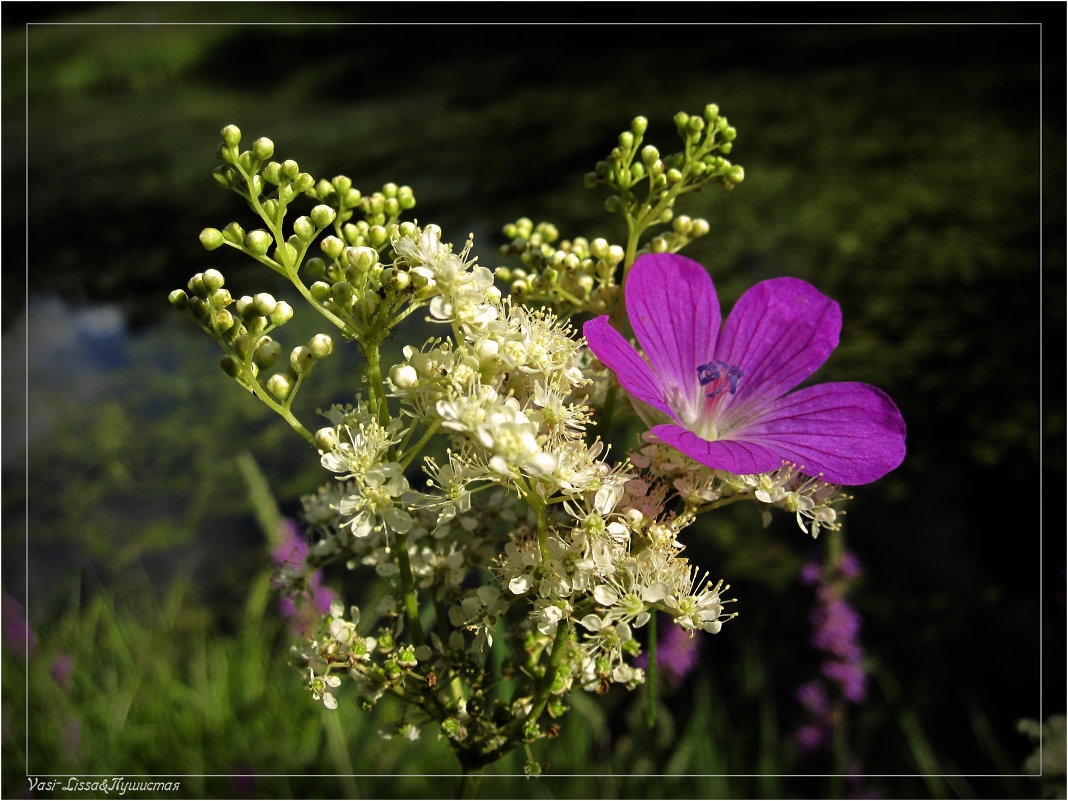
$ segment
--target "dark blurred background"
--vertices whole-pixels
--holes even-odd
[[[679,211],[709,219],[712,233],[685,252],[709,268],[726,308],[754,281],[786,274],[809,279],[844,308],[842,342],[818,379],[870,381],[894,397],[909,426],[909,454],[902,467],[876,485],[858,488],[847,512],[846,537],[866,569],[856,604],[872,664],[872,691],[851,732],[866,773],[887,775],[1019,773],[1034,744],[1015,730],[1017,721],[1064,711],[1064,413],[1060,346],[1064,339],[1064,73],[1039,61],[1064,41],[1063,4],[825,7],[806,24],[753,24],[776,16],[801,20],[807,6],[601,5],[509,9],[527,24],[491,25],[456,20],[505,8],[352,4],[3,4],[3,591],[24,604],[39,641],[101,590],[113,593],[115,616],[180,580],[209,637],[239,629],[250,584],[270,563],[235,456],[250,451],[287,514],[326,477],[305,445],[224,379],[212,343],[166,304],[166,293],[209,265],[223,269],[235,294],[283,290],[232,252],[205,253],[196,239],[201,227],[251,221],[240,200],[211,181],[220,127],[235,122],[249,142],[262,135],[318,178],[344,173],[367,195],[389,180],[414,187],[419,222],[435,222],[457,243],[473,232],[480,262],[496,267],[501,226],[521,216],[553,221],[564,235],[621,239],[621,230],[581,180],[638,113],[651,120],[646,140],[674,152],[673,113],[715,102],[739,132],[731,159],[746,168],[739,188],[690,196]],[[698,534],[699,559],[732,582],[744,613],[701,651],[733,728],[731,773],[822,773],[829,767],[794,754],[776,764],[754,762],[769,731],[787,736],[800,717],[792,691],[819,666],[807,639],[811,592],[796,581],[801,564],[819,550],[786,519],[764,531],[752,509]],[[1004,796],[1041,792],[1030,779],[871,780],[879,795]],[[758,727],[742,665],[760,664],[774,709]],[[349,399],[343,375],[307,393],[306,409]],[[73,772],[134,771],[103,755],[63,764]],[[50,741],[34,737],[31,718],[31,772],[50,772]],[[699,670],[673,700],[680,727],[702,676]],[[556,785],[556,794],[630,792],[625,785]],[[788,788],[738,782],[718,794],[775,794]],[[188,772],[160,755],[138,764],[146,773]],[[5,671],[5,750],[14,720]],[[815,785],[788,785],[789,793],[822,795]],[[271,682],[296,681],[282,665]],[[202,772],[239,773],[205,762]]]

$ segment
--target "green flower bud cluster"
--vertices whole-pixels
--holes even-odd
[[[384,263],[380,255],[389,243],[399,238],[412,235],[417,229],[412,222],[391,222],[386,226],[372,226],[368,229],[362,221],[355,225],[350,223],[343,226],[342,237],[328,236],[321,240],[320,247],[324,257],[312,257],[305,265],[306,276],[315,280],[309,287],[310,297],[326,311],[352,325],[357,332],[363,331],[375,321],[390,323],[391,314],[405,302],[413,299],[426,282],[421,276],[410,272],[404,262]]]
[[[381,250],[390,240],[389,229],[396,224],[404,212],[414,208],[416,202],[410,186],[399,186],[391,182],[384,184],[382,190],[364,198],[358,190],[352,188],[352,180],[341,174],[329,182],[322,179],[306,194],[337,211],[336,230],[350,246],[369,246]],[[363,219],[354,223],[349,222],[357,208],[363,213]]]
[[[198,325],[216,340],[226,351],[220,362],[221,369],[254,393],[259,386],[261,372],[274,366],[282,351],[282,345],[267,334],[292,319],[294,309],[286,302],[277,300],[267,292],[243,296],[235,300],[226,288],[223,274],[214,268],[192,276],[187,285],[187,290],[176,289],[169,294],[170,303],[177,309],[187,311]],[[299,346],[291,351],[287,370],[270,376],[265,386],[278,401],[286,401],[314,364],[332,352],[332,340],[323,333],[311,338],[306,346]]]
[[[700,218],[692,219],[686,215],[680,215],[672,219],[672,230],[662,232],[651,238],[645,246],[638,251],[638,255],[648,252],[655,253],[676,253],[696,239],[709,234],[710,226],[707,220]]]
[[[593,312],[604,311],[616,292],[615,276],[618,265],[624,260],[625,251],[621,246],[609,244],[603,237],[590,240],[582,237],[556,242],[559,236],[557,228],[549,222],[540,222],[535,226],[529,218],[522,218],[505,226],[502,232],[510,241],[499,249],[502,255],[519,257],[523,264],[521,268],[498,267],[496,276],[510,285],[513,296],[528,301],[556,302],[570,314],[580,310]]]
[[[682,151],[663,158],[653,144],[642,145],[649,121],[640,116],[633,120],[630,129],[620,134],[617,145],[606,159],[597,163],[594,171],[584,176],[587,187],[604,184],[620,192],[606,200],[606,207],[613,212],[633,209],[638,202],[631,188],[643,181],[649,183],[649,197],[663,199],[683,191],[693,191],[716,182],[730,188],[744,180],[744,170],[722,157],[731,151],[737,133],[715,104],[709,104],[701,117],[680,112],[673,119],[684,144]]]
[[[276,161],[270,159],[274,154],[274,143],[265,137],[256,140],[249,150],[240,150],[241,132],[236,125],[227,125],[222,131],[223,141],[216,155],[225,163],[215,168],[213,175],[220,184],[243,197],[268,227],[247,232],[236,220],[221,230],[210,228],[203,230],[199,239],[206,249],[213,250],[225,244],[240,250],[283,274],[295,273],[308,247],[323,230],[333,224],[338,214],[336,207],[323,203],[292,222],[292,234],[286,237],[283,225],[290,202],[313,189],[316,181],[311,174],[303,171],[295,160]]]
[[[688,219],[674,230],[658,236],[640,250],[638,246],[642,234],[650,227],[670,223],[675,216],[674,203],[680,195],[714,184],[730,189],[744,179],[744,169],[724,158],[731,152],[736,133],[715,104],[708,104],[700,116],[680,112],[674,116],[675,127],[683,141],[683,150],[663,157],[658,148],[643,141],[649,122],[642,116],[634,118],[629,129],[621,133],[608,158],[597,163],[594,170],[585,176],[586,187],[604,185],[615,191],[604,201],[607,212],[620,214],[626,219],[629,235],[626,251],[625,271],[640,252],[674,252],[706,231],[707,222]],[[645,193],[639,191],[641,185],[645,185]]]

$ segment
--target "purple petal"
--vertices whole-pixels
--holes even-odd
[[[737,393],[723,400],[718,413],[726,426],[732,427],[732,419],[747,412],[748,401],[779,397],[798,385],[821,365],[838,344],[841,325],[841,312],[838,304],[804,281],[789,277],[768,280],[754,285],[739,300],[730,313],[716,347],[715,358],[741,368],[743,375]]]
[[[637,351],[609,323],[609,318],[606,314],[584,323],[583,332],[592,353],[615,373],[620,383],[629,394],[675,417],[668,405],[656,376]]]
[[[706,440],[679,426],[668,424],[654,426],[652,431],[665,443],[685,454],[696,461],[709,467],[740,475],[772,471],[782,466],[783,458],[769,448],[753,442],[733,439],[712,441]]]
[[[885,393],[870,385],[854,382],[841,382],[815,385],[790,394],[766,406],[762,414],[744,429],[733,431],[732,435],[774,450],[786,460],[799,465],[805,473],[834,484],[857,485],[873,482],[898,466],[905,457],[905,425],[899,410]]]
[[[668,401],[678,409],[694,407],[703,396],[697,376],[697,366],[709,361],[714,353],[721,320],[718,300],[711,278],[703,267],[695,261],[673,254],[646,254],[635,262],[626,280],[625,295],[629,320],[639,343],[660,380]]]

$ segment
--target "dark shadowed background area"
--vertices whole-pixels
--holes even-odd
[[[608,25],[609,12],[635,16],[638,8],[594,3],[572,25],[550,15],[542,24],[444,24],[449,6],[130,3],[38,6],[3,4],[3,389],[4,795],[25,792],[24,767],[32,774],[222,774],[185,780],[183,795],[272,797],[312,793],[450,795],[456,787],[420,774],[453,771],[446,748],[427,734],[419,744],[378,740],[375,721],[349,706],[329,721],[286,664],[287,634],[265,589],[271,561],[238,456],[250,452],[285,514],[328,477],[309,448],[224,378],[213,344],[166,304],[167,293],[210,265],[223,269],[235,294],[284,290],[235,252],[206,253],[196,239],[202,227],[251,220],[240,200],[210,179],[221,127],[235,122],[249,142],[263,135],[317,178],[344,173],[367,195],[389,180],[414,188],[414,217],[461,243],[472,232],[482,264],[503,265],[501,226],[522,216],[555,222],[563,236],[622,238],[620,228],[582,179],[638,113],[651,120],[646,140],[674,153],[673,114],[716,103],[739,133],[730,159],[747,170],[739,188],[686,197],[678,211],[710,220],[711,234],[685,252],[709,268],[726,309],[754,282],[786,274],[807,279],[843,306],[842,343],[817,378],[873,382],[893,396],[908,423],[909,455],[897,472],[852,494],[844,531],[866,572],[855,597],[871,676],[867,701],[851,711],[847,737],[867,790],[883,797],[1040,797],[1042,783],[1019,775],[1035,745],[1016,723],[1065,712],[1064,403],[1064,90],[1062,65],[1043,73],[1039,50],[1060,52],[1065,6],[1013,4],[961,9],[870,6],[854,24],[724,24],[703,4],[645,7],[656,24]],[[486,794],[549,796],[814,796],[860,791],[840,780],[788,778],[831,771],[829,758],[806,756],[790,739],[804,717],[794,691],[820,668],[808,636],[812,591],[797,580],[802,564],[821,550],[784,517],[765,530],[751,508],[693,531],[695,558],[732,583],[742,616],[701,646],[700,668],[664,695],[669,726],[650,743],[632,728],[638,698],[620,692],[563,721],[573,737],[548,754],[556,779],[484,785]],[[306,411],[351,398],[353,370],[306,390]],[[728,774],[657,780],[565,777],[574,773]],[[375,772],[409,774],[403,779],[268,778]],[[1042,337],[1056,348],[1053,376],[1041,374]],[[35,642],[19,641],[16,603],[25,609]],[[739,5],[731,12],[757,23],[770,12]]]

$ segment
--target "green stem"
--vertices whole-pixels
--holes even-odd
[[[369,401],[371,413],[376,416],[383,428],[388,427],[390,416],[384,393],[384,388],[380,364],[380,355],[379,350],[380,344],[375,338],[365,343],[365,350]]]
[[[550,557],[547,540],[548,536],[548,522],[547,505],[534,488],[525,488],[524,498],[535,512],[537,523],[537,532],[539,547],[543,561],[548,561]]]
[[[513,741],[517,734],[521,735],[524,728],[528,722],[536,722],[540,716],[548,702],[570,633],[570,624],[566,621],[561,621],[558,625],[555,637],[549,657],[549,661],[528,715],[511,723],[508,730],[508,750],[515,746]]]
[[[657,706],[657,615],[655,611],[651,614],[648,624],[648,664],[646,680],[647,688],[647,700],[646,721],[647,727],[651,730],[655,727]]]
[[[397,555],[400,572],[402,591],[405,607],[413,642],[417,647],[426,644],[419,613],[418,601],[410,562],[406,534],[396,533],[396,541]]]
[[[409,465],[436,433],[441,425],[441,418],[435,418],[427,427],[421,438],[408,450],[400,457],[399,462],[402,469],[406,469]]]
[[[315,447],[315,436],[303,426],[288,407],[275,402],[252,374],[247,365],[242,368],[239,382],[256,397],[280,416],[299,434],[310,444]]]
[[[462,799],[472,799],[477,797],[479,788],[484,774],[485,765],[474,769],[464,769],[458,793],[458,797]]]

